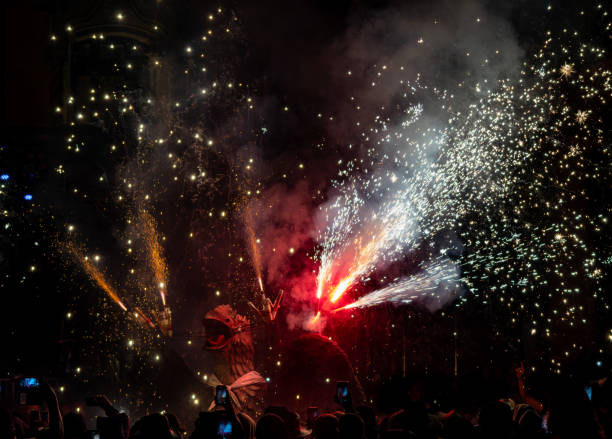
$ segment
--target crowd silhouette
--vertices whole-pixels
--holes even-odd
[[[268,406],[257,420],[235,408],[230,398],[218,400],[216,395],[212,409],[200,413],[193,426],[184,426],[175,414],[166,412],[149,414],[136,420],[130,420],[126,414],[118,411],[104,394],[87,397],[87,404],[101,408],[106,415],[98,417],[95,430],[88,430],[82,413],[70,412],[62,413],[55,393],[51,387],[43,382],[40,387],[40,394],[48,410],[48,418],[44,423],[39,419],[24,419],[4,407],[0,412],[0,439],[44,438],[55,439],[169,439],[187,438],[196,439],[385,439],[405,438],[426,439],[521,439],[544,438],[599,439],[612,438],[610,380],[606,377],[588,381],[558,377],[532,394],[533,386],[527,386],[524,380],[525,371],[522,365],[516,369],[515,389],[511,392],[498,392],[486,388],[488,384],[482,380],[480,385],[470,384],[459,391],[457,386],[450,386],[443,392],[428,392],[428,381],[424,377],[411,379],[400,391],[401,397],[391,404],[387,393],[381,393],[382,404],[377,404],[378,409],[365,405],[353,405],[350,391],[332,395],[339,409],[332,413],[318,413],[317,407],[311,407],[302,417],[287,406]],[[227,396],[223,385],[216,389]]]

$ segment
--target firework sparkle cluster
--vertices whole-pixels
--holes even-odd
[[[596,4],[575,18],[592,20],[591,37],[568,27],[548,31],[539,51],[527,54],[518,75],[502,75],[494,81],[468,76],[454,87],[439,88],[432,78],[408,75],[400,63],[374,65],[371,86],[398,89],[393,101],[381,107],[369,122],[357,121],[349,134],[358,141],[344,146],[335,172],[325,187],[308,195],[320,205],[312,212],[314,239],[289,240],[283,248],[260,228],[272,211],[287,209],[283,201],[266,199],[268,187],[287,180],[310,181],[316,167],[298,156],[268,164],[259,150],[275,131],[255,79],[232,68],[232,60],[241,56],[243,47],[237,17],[221,7],[205,15],[202,35],[168,54],[149,53],[142,44],[99,32],[84,36],[75,22],[49,37],[52,48],[78,36],[105,55],[98,60],[116,81],[112,83],[91,83],[54,105],[55,115],[65,123],[62,151],[51,170],[78,211],[58,214],[63,204],[48,207],[47,217],[66,220],[56,226],[55,248],[65,264],[62,275],[72,294],[65,315],[71,338],[79,327],[86,353],[68,367],[74,378],[114,377],[122,397],[140,407],[150,394],[159,399],[150,377],[163,360],[163,351],[170,343],[190,349],[199,345],[197,331],[186,330],[189,320],[171,336],[173,306],[198,309],[184,297],[193,289],[205,304],[250,304],[257,314],[274,321],[296,294],[273,290],[270,256],[306,266],[307,311],[298,318],[319,323],[296,326],[325,331],[324,321],[342,322],[371,307],[389,304],[423,308],[446,317],[474,304],[494,310],[497,318],[518,331],[527,326],[527,336],[557,340],[563,347],[550,350],[549,369],[561,373],[564,360],[589,348],[586,343],[562,343],[572,331],[596,325],[611,343],[610,322],[591,320],[596,315],[610,316],[605,284],[609,268],[610,164],[608,101],[612,98],[612,75],[605,43],[610,38],[611,22],[604,7]],[[143,76],[159,78],[172,70],[176,94],[157,95],[141,84]],[[92,205],[107,216],[112,245],[103,246],[97,233],[86,233],[104,221],[87,215]],[[311,145],[317,160],[338,159],[322,140]],[[294,108],[280,98],[273,104],[283,117],[293,117]],[[202,390],[195,388],[184,399],[189,406],[199,405]],[[95,172],[85,175],[79,170],[95,156]],[[360,96],[349,99],[360,121]],[[120,23],[130,19],[125,10],[112,18]],[[26,275],[35,276],[39,263],[26,266]],[[202,368],[196,375],[205,383],[211,371]],[[38,194],[27,192],[25,201],[38,204]],[[480,66],[486,72],[493,62],[483,57]],[[151,32],[162,34],[162,25],[151,23]],[[2,174],[2,190],[13,182]],[[326,108],[311,115],[317,122]],[[287,269],[286,277],[301,275]],[[286,230],[301,229],[287,223]],[[290,191],[277,192],[289,199]]]
[[[415,82],[401,81],[403,103],[378,113],[370,128],[362,132],[362,146],[368,154],[341,167],[334,185],[337,195],[322,208],[323,222],[318,237],[320,244],[317,298],[336,303],[352,286],[370,284],[372,274],[414,252],[421,258],[413,275],[386,280],[385,285],[342,305],[346,309],[372,306],[387,302],[409,303],[420,298],[429,307],[438,308],[454,300],[457,307],[469,300],[500,303],[513,324],[530,318],[531,334],[560,335],[575,325],[590,325],[584,303],[606,310],[604,274],[609,258],[605,234],[610,209],[602,193],[609,184],[610,143],[606,135],[606,110],[612,91],[606,49],[586,39],[578,32],[566,28],[549,32],[540,50],[525,60],[518,78],[502,78],[496,84],[465,81],[461,86],[473,89],[473,97],[467,105],[450,91],[429,88],[421,77]],[[602,5],[595,7],[603,35],[609,35],[610,25]],[[393,68],[403,70],[402,66],[381,66],[376,79],[385,82],[385,73]],[[584,349],[585,345],[573,345],[564,355]],[[561,372],[560,360],[553,360],[553,370]]]

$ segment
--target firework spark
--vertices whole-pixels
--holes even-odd
[[[559,68],[559,72],[563,78],[568,78],[574,73],[575,73],[573,64],[568,64],[566,63]]]
[[[255,236],[253,225],[252,212],[252,208],[247,208],[244,217],[244,222],[248,240],[249,247],[248,247],[260,290],[263,294],[264,290],[262,276],[261,258],[257,240]]]
[[[336,303],[358,282],[367,282],[370,274],[418,250],[428,261],[440,257],[434,250],[441,233],[452,232],[466,249],[457,262],[462,271],[444,277],[446,265],[423,265],[421,272],[375,291],[340,309],[370,306],[385,302],[401,303],[426,297],[447,279],[455,280],[485,302],[490,291],[502,295],[511,290],[523,293],[554,283],[542,261],[555,261],[554,275],[565,280],[554,289],[559,295],[580,292],[580,286],[569,287],[565,279],[574,277],[583,269],[592,280],[599,280],[597,251],[589,251],[582,236],[586,228],[598,232],[607,219],[603,213],[596,218],[574,203],[587,195],[568,189],[586,177],[575,169],[594,169],[586,178],[602,178],[599,165],[584,160],[583,152],[588,145],[606,145],[600,118],[594,115],[612,95],[612,74],[600,60],[606,54],[603,49],[585,44],[576,33],[574,40],[565,33],[557,37],[550,37],[530,63],[525,62],[519,80],[502,79],[494,84],[472,84],[474,92],[471,104],[457,101],[452,92],[442,91],[414,82],[402,81],[404,105],[400,116],[394,107],[376,116],[371,127],[361,134],[368,156],[348,162],[339,171],[339,177],[333,184],[338,195],[322,208],[324,222],[317,235],[320,245],[316,297],[318,301]],[[588,321],[576,319],[576,307],[565,297],[561,303],[567,309],[562,320],[571,326]],[[584,260],[583,266],[567,262]],[[604,156],[610,151],[594,148]],[[385,71],[376,73],[383,82]],[[589,71],[589,77],[576,72]]]
[[[585,110],[578,110],[575,117],[577,123],[581,125],[583,125],[586,121],[589,115],[589,112]]]
[[[135,307],[134,310],[134,316],[140,321],[144,323],[150,327],[151,329],[155,329],[155,325],[152,321],[139,307]]]
[[[156,284],[159,289],[163,307],[166,305],[166,296],[168,271],[166,261],[163,255],[163,250],[159,241],[155,219],[145,210],[141,209],[139,213],[139,219],[142,226],[142,235],[147,251],[147,258],[155,279]]]
[[[410,303],[415,300],[425,301],[429,309],[438,309],[453,298],[456,294],[460,287],[460,273],[458,267],[449,260],[445,259],[432,262],[424,266],[418,274],[402,279],[397,279],[387,286],[367,294],[338,310],[369,307],[384,303],[396,303],[403,304]]]
[[[360,278],[416,249],[422,241],[433,238],[436,233],[456,225],[460,214],[477,209],[488,209],[506,193],[511,182],[507,177],[519,157],[523,155],[516,136],[523,136],[535,127],[529,125],[520,129],[514,103],[514,89],[503,82],[498,91],[492,92],[472,105],[464,112],[452,112],[446,93],[435,94],[438,107],[434,111],[443,111],[448,124],[437,127],[420,119],[425,107],[419,103],[408,106],[396,130],[392,131],[388,121],[380,119],[379,126],[372,132],[381,134],[377,145],[383,152],[391,148],[398,152],[386,169],[375,169],[364,178],[356,174],[350,184],[338,183],[341,194],[327,209],[328,226],[320,235],[322,247],[317,296],[321,297],[329,284],[336,284],[329,291],[329,301],[335,303]],[[408,89],[415,90],[410,97],[415,98],[416,90],[425,91],[424,87],[416,84]],[[371,159],[383,160],[373,147]]]
[[[109,298],[119,306],[123,311],[127,311],[127,307],[123,303],[114,289],[110,286],[101,273],[91,262],[89,258],[82,254],[73,243],[66,243],[65,246],[72,255],[76,262],[78,262],[91,279],[107,294]]]

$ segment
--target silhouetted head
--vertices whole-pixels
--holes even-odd
[[[405,431],[411,431],[418,435],[419,434],[427,429],[429,421],[427,410],[423,402],[410,401],[405,404],[404,409],[392,415],[388,426],[393,429],[402,429]]]
[[[317,417],[314,423],[313,431],[313,435],[315,439],[337,439],[339,435],[338,428],[339,421],[337,417],[331,414],[324,414]]]
[[[456,439],[471,438],[475,436],[475,430],[471,422],[464,418],[454,413],[453,414],[445,418],[443,422],[444,433],[444,437],[448,439]]]
[[[594,418],[593,406],[591,402],[588,398],[583,385],[575,380],[565,379],[562,378],[555,383],[555,387],[551,389],[551,394],[550,413],[548,421],[549,430],[554,434],[562,438],[570,438],[579,437],[584,439],[597,437],[597,427]]]
[[[377,429],[376,416],[374,411],[371,407],[365,406],[356,406],[356,411],[364,422],[365,430],[365,434],[368,439],[375,439],[377,436]]]
[[[87,431],[87,429],[84,417],[81,413],[70,412],[63,416],[64,432],[64,439],[75,439],[84,437],[84,436]]]
[[[5,409],[0,409],[0,438],[6,438],[13,439],[15,436],[15,431],[11,414]]]
[[[479,418],[479,423],[481,431],[484,437],[493,437],[498,438],[508,437],[512,429],[512,410],[507,404],[497,401],[498,402],[488,403],[482,407]]]
[[[170,439],[172,438],[168,421],[166,417],[158,413],[155,414],[147,415],[138,420],[133,426],[130,432],[129,439]]]
[[[300,419],[298,414],[294,412],[283,406],[269,406],[265,411],[265,413],[272,413],[278,415],[284,422],[290,439],[300,438],[308,435],[300,429]]]
[[[359,415],[352,413],[347,413],[340,417],[339,422],[339,434],[341,439],[363,439],[365,436],[365,426],[363,421]]]
[[[381,431],[380,435],[380,439],[416,439],[416,437],[413,433],[409,432],[404,432],[404,430],[398,429],[389,429],[387,430]]]
[[[282,418],[275,414],[271,413],[267,413],[262,416],[256,424],[255,435],[256,439],[289,439],[287,429]]]
[[[230,437],[233,439],[244,439],[245,429],[243,426],[244,422],[244,418],[239,414],[235,417],[230,413],[223,410],[200,412],[195,424],[195,428],[190,437],[192,439],[206,439],[222,437]],[[246,432],[249,436],[245,436],[248,438],[252,436],[247,425]]]
[[[538,436],[542,431],[542,417],[532,408],[526,404],[517,406],[514,413],[514,421],[518,428],[519,437],[524,438],[533,438]]]

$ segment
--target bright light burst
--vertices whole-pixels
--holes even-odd
[[[574,73],[574,68],[572,64],[568,64],[566,63],[559,68],[559,71],[562,77],[567,78],[569,78]]]
[[[450,92],[428,87],[420,80],[403,82],[401,113],[393,109],[377,115],[371,128],[361,134],[367,149],[367,159],[355,159],[342,168],[334,184],[337,195],[321,208],[324,226],[319,230],[319,264],[316,299],[337,303],[354,284],[367,282],[372,273],[415,252],[430,249],[417,274],[391,283],[342,308],[362,307],[387,302],[401,303],[413,300],[445,278],[439,260],[435,248],[441,234],[451,231],[459,238],[463,251],[453,257],[460,270],[447,278],[462,281],[463,286],[486,303],[491,292],[503,299],[504,292],[540,291],[552,284],[559,295],[580,293],[582,287],[570,279],[585,269],[594,281],[601,277],[596,249],[586,249],[583,237],[588,229],[599,234],[603,214],[591,215],[579,204],[588,200],[586,192],[571,189],[582,179],[601,179],[600,168],[594,161],[587,162],[582,151],[595,148],[598,154],[610,154],[605,144],[602,118],[591,113],[605,107],[611,93],[611,73],[601,60],[605,51],[564,30],[559,36],[548,38],[539,53],[523,64],[520,79],[503,78],[494,85],[473,84],[473,100],[466,104]],[[575,299],[564,298],[562,321],[586,323],[586,319],[578,320]],[[601,283],[594,284],[594,298],[601,297]],[[513,297],[507,303],[514,311]],[[581,168],[594,170],[582,175]]]
[[[390,302],[400,304],[418,300],[435,309],[465,290],[477,300],[502,302],[512,322],[528,315],[533,334],[555,334],[555,324],[584,325],[584,296],[598,307],[608,308],[602,286],[610,260],[607,248],[593,246],[605,232],[609,214],[606,206],[594,206],[589,187],[609,187],[607,172],[610,156],[604,112],[611,95],[612,73],[605,67],[610,55],[581,34],[566,29],[548,35],[541,49],[520,67],[522,74],[487,83],[466,80],[461,86],[474,92],[468,102],[463,93],[432,88],[427,78],[402,82],[398,104],[384,108],[363,133],[360,145],[367,153],[341,166],[330,201],[320,209],[325,225],[320,229],[316,296],[318,304],[312,322],[325,321],[325,310],[359,308]],[[125,158],[124,181],[112,198],[126,214],[127,225],[144,238],[144,251],[130,246],[124,261],[132,293],[122,302],[94,264],[74,249],[75,259],[117,305],[134,313],[118,313],[121,322],[105,325],[124,338],[134,336],[129,316],[151,328],[168,320],[171,332],[170,310],[148,302],[151,272],[164,303],[169,277],[162,245],[153,216],[138,218],[137,205],[160,205],[164,197],[190,198],[211,208],[193,215],[216,219],[227,221],[241,203],[205,203],[221,183],[207,175],[208,154],[231,156],[222,135],[232,136],[231,130],[211,129],[217,121],[209,110],[218,102],[257,114],[255,88],[237,80],[230,72],[215,76],[215,63],[222,64],[227,52],[215,62],[214,45],[224,48],[224,28],[234,23],[219,11],[213,15],[220,31],[207,30],[200,41],[182,47],[186,88],[194,91],[179,101],[162,102],[164,96],[142,95],[104,82],[85,96],[65,96],[55,110],[70,128],[65,147],[67,154],[82,154],[89,138],[77,127],[94,124],[118,127],[107,149],[112,157],[137,149],[138,161]],[[384,281],[353,303],[346,297],[353,286],[367,283],[372,274],[415,253],[420,259],[405,276]],[[120,85],[124,76],[151,67],[157,75],[166,70],[171,62],[160,57],[152,62],[112,60]],[[263,294],[262,270],[265,266],[252,224],[247,220],[248,245],[259,287]],[[90,42],[117,54],[123,42],[103,40],[100,35]],[[265,189],[258,181],[235,185],[250,197]],[[388,65],[376,72],[377,81],[387,81],[387,74],[400,66]],[[229,167],[228,174],[243,168],[254,174],[252,160]],[[140,349],[148,355],[159,340],[150,336]],[[271,316],[275,316],[282,295],[273,303],[264,296]],[[72,172],[66,164],[57,164],[56,172],[64,177]],[[163,216],[151,208],[165,225],[172,222],[168,208]],[[215,292],[215,299],[227,300],[229,287]],[[73,188],[72,196],[86,199],[83,188]],[[609,35],[609,19],[599,5],[606,28],[603,32]],[[226,258],[242,262],[242,256],[233,251]],[[189,117],[188,109],[197,110],[196,122]],[[160,109],[172,106],[172,117]],[[453,237],[449,243],[441,237],[449,232]],[[99,184],[107,184],[104,178],[94,175]],[[136,269],[144,261],[149,270]],[[99,339],[110,347],[105,335]],[[201,64],[206,49],[206,67]]]
[[[392,119],[393,115],[379,116],[365,140],[377,139],[368,154],[372,165],[358,175],[356,163],[351,163],[343,173],[352,177],[338,183],[339,196],[326,209],[325,215],[329,225],[320,235],[322,243],[321,266],[318,276],[318,287],[321,295],[328,285],[335,285],[329,295],[330,302],[336,302],[355,281],[368,275],[378,267],[394,262],[405,253],[413,250],[445,229],[455,228],[463,215],[475,209],[489,210],[499,198],[506,194],[512,182],[509,176],[512,170],[528,153],[521,148],[524,139],[540,128],[536,123],[524,124],[518,112],[514,87],[502,81],[497,91],[492,91],[464,110],[453,110],[452,95],[409,82],[403,95],[408,105],[399,124]],[[423,118],[424,107],[421,103],[409,104],[424,93],[435,102]]]
[[[366,294],[355,301],[339,309],[365,308],[383,303],[391,303],[406,304],[418,299],[423,302],[431,309],[437,309],[454,298],[459,288],[460,276],[460,271],[457,266],[448,259],[442,259],[426,264],[418,274],[401,279],[395,279],[392,283],[385,287]]]

